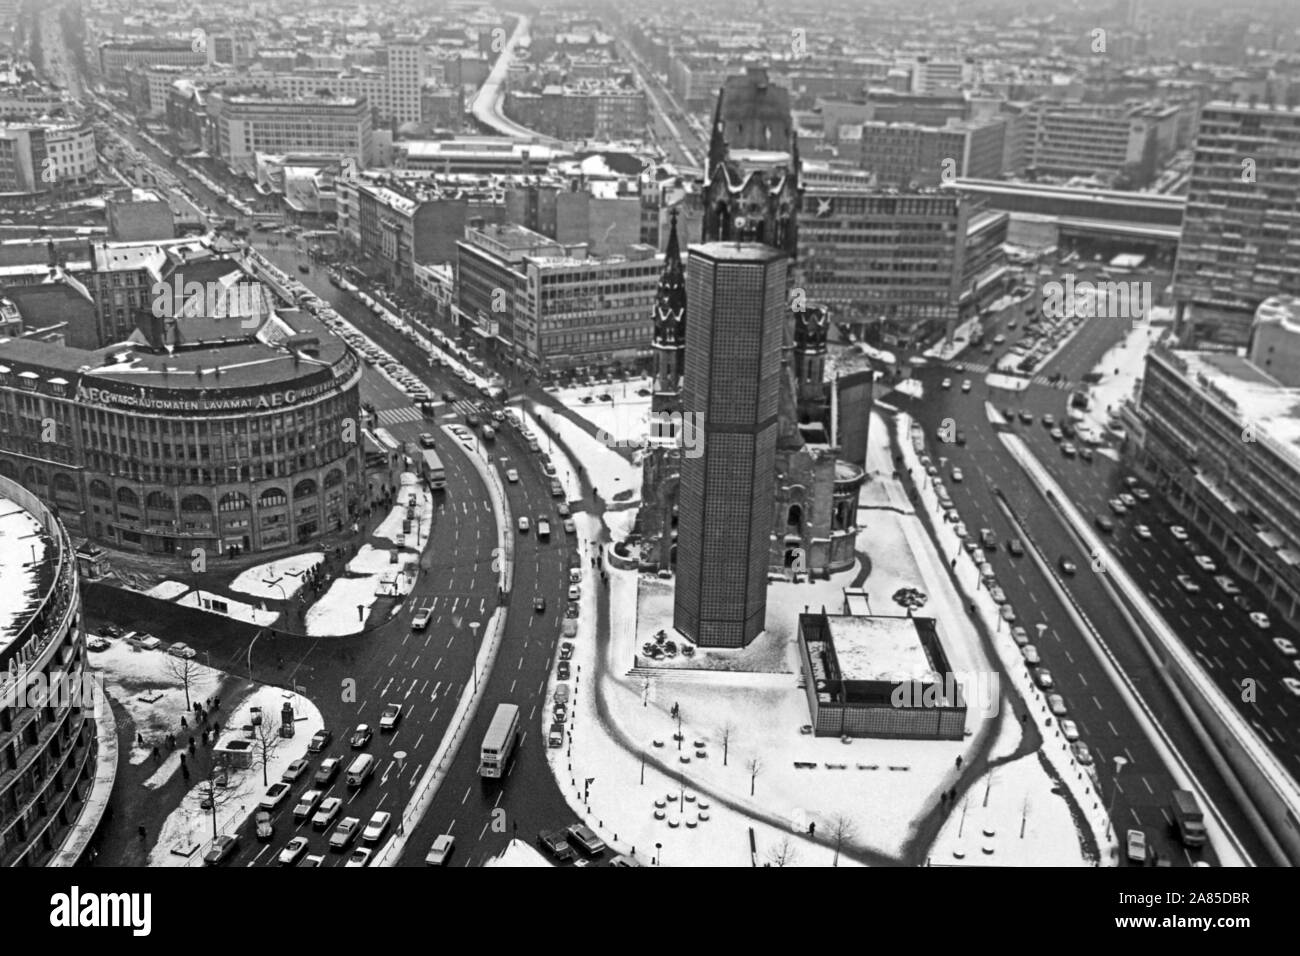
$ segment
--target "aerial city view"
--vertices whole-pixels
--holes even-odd
[[[0,0],[0,868],[780,867],[1111,868],[1289,868],[1300,854],[1300,5],[1166,0],[794,0],[520,0]]]

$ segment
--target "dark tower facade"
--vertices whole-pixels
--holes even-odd
[[[659,281],[653,317],[653,342],[654,380],[652,406],[653,413],[680,411],[681,380],[683,375],[686,340],[686,295],[685,274],[680,252],[677,229],[677,210],[671,212],[670,234],[665,252],[664,270]]]
[[[744,647],[764,630],[779,419],[782,338],[786,314],[787,255],[760,243],[713,242],[690,247],[686,363],[683,394],[683,412],[699,417],[703,430],[702,454],[682,457],[674,615],[674,626],[688,639],[703,647]]]

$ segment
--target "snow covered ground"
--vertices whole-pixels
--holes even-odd
[[[586,386],[553,390],[552,394],[567,407],[620,441],[639,441],[649,434],[649,415],[652,399],[650,395],[641,396],[636,394],[638,390],[649,390],[652,383],[648,377],[615,384]],[[608,402],[599,399],[602,394],[609,395],[614,401]],[[593,399],[590,403],[583,403],[584,396]]]
[[[188,716],[192,701],[202,701],[216,692],[224,674],[201,664],[195,659],[185,662],[161,650],[146,650],[138,648],[121,639],[112,638],[106,650],[90,654],[90,664],[103,679],[105,690],[127,713],[134,727],[133,741],[136,734],[144,734],[145,745],[133,742],[129,757],[131,764],[138,765],[151,756],[153,746],[169,733],[179,733],[181,716]],[[189,676],[189,704],[186,699],[184,679]]]
[[[160,583],[143,592],[147,595],[165,601],[171,601],[190,590],[190,586],[182,582],[168,580]]]
[[[431,495],[426,489],[419,477],[411,472],[403,472],[400,481],[395,503],[388,514],[372,533],[376,537],[397,543],[401,534],[409,495],[416,494],[416,504],[419,523],[419,541],[423,543],[428,541],[432,529],[434,508]],[[414,547],[414,541],[408,541],[405,546]]]
[[[1101,380],[1088,388],[1091,404],[1084,417],[1103,432],[1109,423],[1109,412],[1113,410],[1117,413],[1124,402],[1133,396],[1138,381],[1144,373],[1146,355],[1150,348],[1166,331],[1163,325],[1156,326],[1149,320],[1135,323],[1124,339],[1109,350],[1094,369],[1101,375]],[[1150,320],[1167,321],[1171,316],[1172,310],[1166,307],[1153,307],[1150,314]]]
[[[608,447],[565,417],[533,403],[530,417],[538,418],[560,438],[586,470],[588,480],[606,502],[624,502],[640,500],[642,473],[640,466],[630,462],[613,449]],[[566,492],[572,493],[566,483]],[[576,497],[582,497],[579,489]]]
[[[195,608],[259,626],[271,626],[280,617],[279,613],[234,600],[228,597],[201,590],[190,590],[186,589],[186,593],[176,600],[176,604]],[[224,603],[226,610],[222,611],[215,609],[213,602]]]
[[[278,739],[266,762],[265,777],[269,784],[277,781],[291,762],[305,756],[311,736],[325,725],[317,708],[306,697],[278,688],[261,686],[230,705],[225,727],[240,727],[251,721],[253,707],[260,707],[264,715],[278,724],[283,703],[290,700],[295,710],[294,737]],[[195,785],[166,819],[147,860],[150,866],[201,866],[201,856],[213,837],[213,812],[199,805],[208,787],[206,780],[196,780]],[[259,745],[251,768],[230,773],[227,788],[218,788],[215,827],[218,833],[234,832],[253,814],[266,787]],[[287,839],[288,827],[282,823],[272,841],[272,846],[281,844]],[[184,855],[172,851],[181,846],[192,847],[194,852]]]
[[[266,599],[291,599],[303,585],[305,573],[325,558],[322,552],[310,552],[284,558],[247,569],[237,576],[230,586],[232,590]]]
[[[551,867],[552,865],[541,853],[530,844],[521,840],[513,839],[501,853],[487,861],[483,866],[490,867]]]
[[[345,636],[358,633],[362,630],[371,608],[379,598],[379,590],[385,581],[396,581],[398,594],[409,593],[409,579],[403,574],[392,575],[400,566],[392,565],[388,571],[364,574],[356,577],[341,577],[334,580],[325,595],[309,608],[305,617],[306,634],[316,637]],[[390,587],[384,593],[393,593]]]

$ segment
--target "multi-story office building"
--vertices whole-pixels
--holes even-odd
[[[92,185],[98,171],[98,160],[93,129],[88,125],[73,123],[38,122],[14,124],[0,123],[0,192],[41,192],[59,189],[77,190]]]
[[[507,95],[505,107],[510,118],[528,128],[561,140],[597,139],[608,140],[639,138],[644,135],[647,113],[644,91],[619,81],[589,81],[570,85],[551,84],[536,93],[510,91]]]
[[[374,149],[372,115],[368,101],[363,97],[319,97],[298,98],[251,92],[238,92],[229,88],[212,91],[208,97],[208,109],[213,122],[215,154],[234,170],[253,169],[256,153],[303,153],[352,159],[360,169],[371,164]]]
[[[911,93],[926,95],[955,91],[972,82],[976,74],[976,65],[973,58],[955,59],[934,58],[927,55],[919,55],[912,66]]]
[[[1268,298],[1258,307],[1247,355],[1250,361],[1288,387],[1300,388],[1300,297],[1285,294]]]
[[[1300,135],[1300,110],[1214,101],[1204,106],[1199,116],[1194,159],[1174,277],[1174,292],[1182,341],[1187,345],[1202,339],[1239,346],[1247,343],[1256,308],[1263,300],[1279,293],[1300,294],[1300,246],[1294,239],[1300,228],[1300,167],[1295,158]]]
[[[691,247],[687,269],[687,316],[682,412],[703,433],[700,453],[681,457],[674,626],[694,643],[709,647],[745,647],[764,630],[777,445],[781,368],[787,310],[787,254],[764,244],[750,242],[709,242]]]
[[[1161,122],[1148,106],[1133,106],[1067,103],[1043,99],[1031,104],[1024,118],[1028,126],[1025,145],[1027,166],[1039,174],[1053,176],[1103,176],[1113,180],[1123,174],[1131,187],[1145,186],[1153,178],[1158,150],[1157,130]]]
[[[632,245],[625,254],[596,257],[588,255],[586,243],[566,245],[514,224],[472,225],[458,245],[456,297],[452,313],[502,355],[538,373],[615,363],[633,364],[649,358],[652,332],[651,310],[663,261],[650,246]]]
[[[1004,147],[1005,124],[1000,118],[983,122],[951,121],[944,127],[929,127],[908,123],[869,122],[862,124],[860,166],[877,176],[879,185],[905,188],[931,186],[962,176],[996,179],[1001,177]]]
[[[1300,385],[1283,383],[1250,360],[1231,353],[1154,348],[1148,356],[1135,415],[1134,440],[1140,440],[1139,460],[1155,474],[1160,497],[1205,533],[1226,558],[1233,571],[1254,584],[1286,620],[1300,617],[1300,434],[1295,409],[1300,403]],[[1298,332],[1278,330],[1289,337],[1296,338]]]
[[[127,550],[173,555],[201,547],[212,554],[273,549],[306,541],[341,528],[362,506],[361,442],[347,439],[360,431],[360,364],[355,354],[311,315],[289,310],[253,322],[244,316],[182,318],[145,316],[134,341],[91,351],[20,338],[0,342],[0,474],[57,506],[63,523],[74,532]]]
[[[419,122],[423,125],[437,129],[445,129],[459,132],[465,120],[465,106],[463,88],[426,81],[421,91],[421,110]]]
[[[114,84],[125,84],[125,71],[128,66],[169,64],[180,66],[197,67],[205,65],[210,60],[206,44],[196,43],[193,37],[178,38],[151,38],[105,41],[99,45],[99,65],[106,82]]]
[[[6,476],[0,476],[0,535],[21,545],[0,549],[0,576],[10,600],[0,623],[0,867],[46,866],[57,858],[66,865],[77,863],[99,822],[113,781],[112,757],[99,751],[94,697],[90,687],[75,553],[69,535],[47,501]],[[101,784],[97,782],[99,760],[108,762]],[[97,785],[104,788],[91,799]]]

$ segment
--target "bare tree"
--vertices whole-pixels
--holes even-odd
[[[857,825],[847,814],[839,813],[831,820],[831,837],[834,842],[835,852],[832,866],[837,866],[840,853],[845,842],[852,841],[857,832]]]
[[[191,687],[198,679],[203,668],[196,660],[167,655],[164,661],[164,672],[182,685],[186,699],[186,711],[192,711],[190,692]]]
[[[755,755],[748,760],[745,766],[751,777],[751,796],[754,796],[756,777],[763,771],[763,762],[761,756]]]
[[[213,839],[218,835],[217,820],[217,810],[228,803],[237,796],[237,790],[228,786],[228,769],[220,760],[214,759],[199,789],[201,796],[201,806],[210,809]]]
[[[727,765],[728,759],[729,745],[736,732],[736,727],[734,723],[730,721],[726,721],[718,730],[718,738],[722,744],[724,749],[724,766]]]
[[[263,775],[263,786],[268,785],[268,766],[272,755],[283,739],[281,735],[280,724],[272,722],[264,711],[259,718],[255,714],[253,725],[253,738],[254,756],[261,764]]]
[[[769,865],[777,867],[784,867],[793,864],[797,858],[798,854],[789,837],[786,836],[770,850],[767,855]]]

